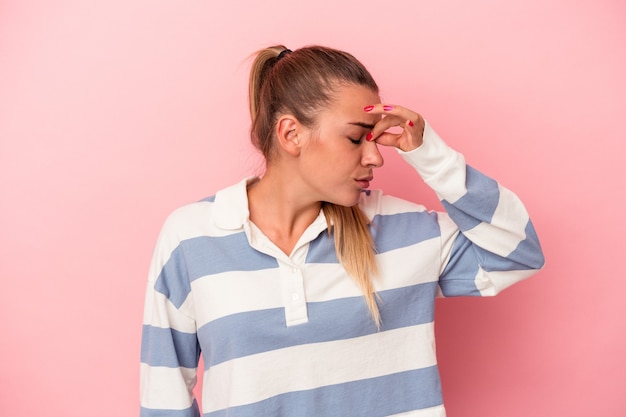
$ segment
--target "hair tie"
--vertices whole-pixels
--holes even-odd
[[[277,59],[277,61],[284,57],[286,55],[291,53],[292,51],[289,49],[285,49],[279,53],[276,59]]]

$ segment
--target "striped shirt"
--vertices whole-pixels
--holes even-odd
[[[288,257],[249,220],[246,186],[249,179],[218,192],[215,196],[178,209],[168,217],[158,239],[149,273],[141,352],[141,417],[196,417],[201,415],[193,393],[200,354],[204,361],[202,405],[203,417],[318,416],[388,416],[445,417],[434,343],[434,306],[436,296],[493,295],[542,268],[545,259],[525,207],[513,193],[464,163],[464,157],[447,146],[427,124],[422,147],[401,155],[439,195],[447,212],[430,212],[420,205],[372,191],[363,193],[359,205],[370,220],[380,275],[373,280],[378,293],[382,325],[378,331],[359,288],[338,261],[323,213],[308,227]]]

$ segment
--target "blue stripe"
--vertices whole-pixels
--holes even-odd
[[[460,230],[465,231],[469,230],[481,223],[481,222],[490,223],[499,201],[500,194],[497,182],[467,165],[466,174],[466,183],[467,193],[453,204],[443,200],[442,204],[455,223],[459,226]]]
[[[163,267],[154,285],[154,290],[164,295],[178,308],[183,304],[191,290],[189,277],[181,247],[181,245],[175,249],[170,258]]]
[[[246,235],[242,232],[230,235],[217,237],[203,236],[182,241],[172,254],[170,258],[164,266],[155,284],[155,289],[166,296],[177,308],[181,306],[190,292],[190,283],[194,280],[209,275],[232,271],[255,271],[278,267],[278,263],[275,258],[257,251],[249,245]]]
[[[141,355],[141,362],[153,366],[161,366],[175,368],[180,366],[188,368],[197,368],[200,350],[196,335],[182,332],[168,328],[161,328],[148,325],[144,325],[142,332]]]
[[[339,262],[336,255],[336,250],[333,236],[326,233],[321,233],[317,238],[310,243],[305,263],[337,263]]]
[[[196,401],[194,400],[192,407],[184,410],[178,410],[156,409],[152,409],[141,407],[140,412],[140,417],[200,417],[199,408]]]
[[[481,267],[487,272],[496,271],[508,271],[537,269],[543,266],[544,258],[538,240],[531,223],[529,222],[526,227],[525,231],[527,237],[519,244],[517,248],[506,257],[498,256],[475,245],[475,250],[478,256]]]
[[[479,247],[475,245],[466,237],[462,233],[458,235],[453,245],[450,260],[440,278],[440,286],[445,296],[481,296],[480,292],[477,288],[474,281],[479,268],[480,267],[487,272],[498,271],[510,271],[536,269],[541,268],[544,263],[544,257],[536,234],[531,222],[529,221],[525,229],[526,237],[513,252],[506,257],[502,257]]]
[[[545,263],[545,259],[537,234],[530,219],[525,229],[526,239],[521,242],[518,246],[507,258],[516,262],[517,265],[523,265],[527,267],[523,269],[539,269],[543,267]]]
[[[475,284],[475,278],[479,268],[478,261],[476,257],[476,253],[473,248],[473,243],[462,234],[460,232],[456,238],[451,252],[450,259],[440,278],[439,283],[441,289],[444,296],[448,297],[455,296],[481,296],[480,292]]]
[[[215,320],[201,327],[197,332],[202,348],[205,368],[230,360],[250,355],[298,345],[329,341],[342,340],[376,333],[377,330],[362,297],[353,297],[308,304],[309,322],[301,325],[286,327],[284,308],[269,309],[235,314]],[[382,321],[381,331],[432,322],[434,318],[434,301],[437,289],[437,281],[408,287],[379,292],[381,298],[380,309]]]
[[[377,252],[381,253],[413,245],[426,240],[440,236],[440,231],[436,213],[423,211],[425,212],[416,212],[402,213],[390,215],[379,215],[375,216],[372,222],[371,230]]]
[[[438,406],[443,403],[439,375],[437,366],[368,379],[327,386],[315,389],[285,393],[259,402],[235,407],[204,414],[204,417],[257,417],[261,416],[284,417],[309,417],[313,416],[336,417],[357,416],[380,417]]]
[[[244,232],[234,234],[216,237],[204,236],[186,240],[180,243],[184,250],[185,262],[190,266],[189,275],[190,281],[209,275],[233,271],[255,271],[279,267],[276,259],[260,252],[251,247]]]
[[[471,244],[465,236],[459,235],[456,240],[466,239],[468,243],[459,244],[455,251],[459,252],[456,257],[465,257],[462,262],[466,264],[477,263],[484,270],[488,272],[495,271],[509,271],[537,269],[543,265],[544,259],[538,240],[530,220],[525,229],[527,238],[520,242],[517,248],[506,257],[499,256],[476,245]],[[468,247],[472,247],[473,251],[467,251]],[[474,275],[477,271],[477,266],[474,272]],[[455,250],[453,247],[453,254]]]
[[[432,212],[411,212],[389,215],[375,215],[370,228],[377,253],[381,253],[402,248],[433,238],[441,236],[436,213]],[[306,263],[338,263],[333,236],[324,233],[311,243],[308,251]]]
[[[207,197],[199,201],[200,202],[211,202],[211,203],[215,201],[215,195],[214,195]]]

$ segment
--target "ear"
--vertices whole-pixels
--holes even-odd
[[[301,149],[301,141],[299,135],[301,136],[303,132],[303,127],[297,119],[292,115],[283,115],[278,120],[276,124],[276,134],[277,140],[283,150],[293,156],[299,156]]]

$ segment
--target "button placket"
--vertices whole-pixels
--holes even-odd
[[[281,276],[283,283],[283,297],[285,309],[286,320],[287,326],[304,323],[308,321],[308,317],[305,294],[304,293],[304,284],[303,275],[300,269],[292,265],[281,265]]]

